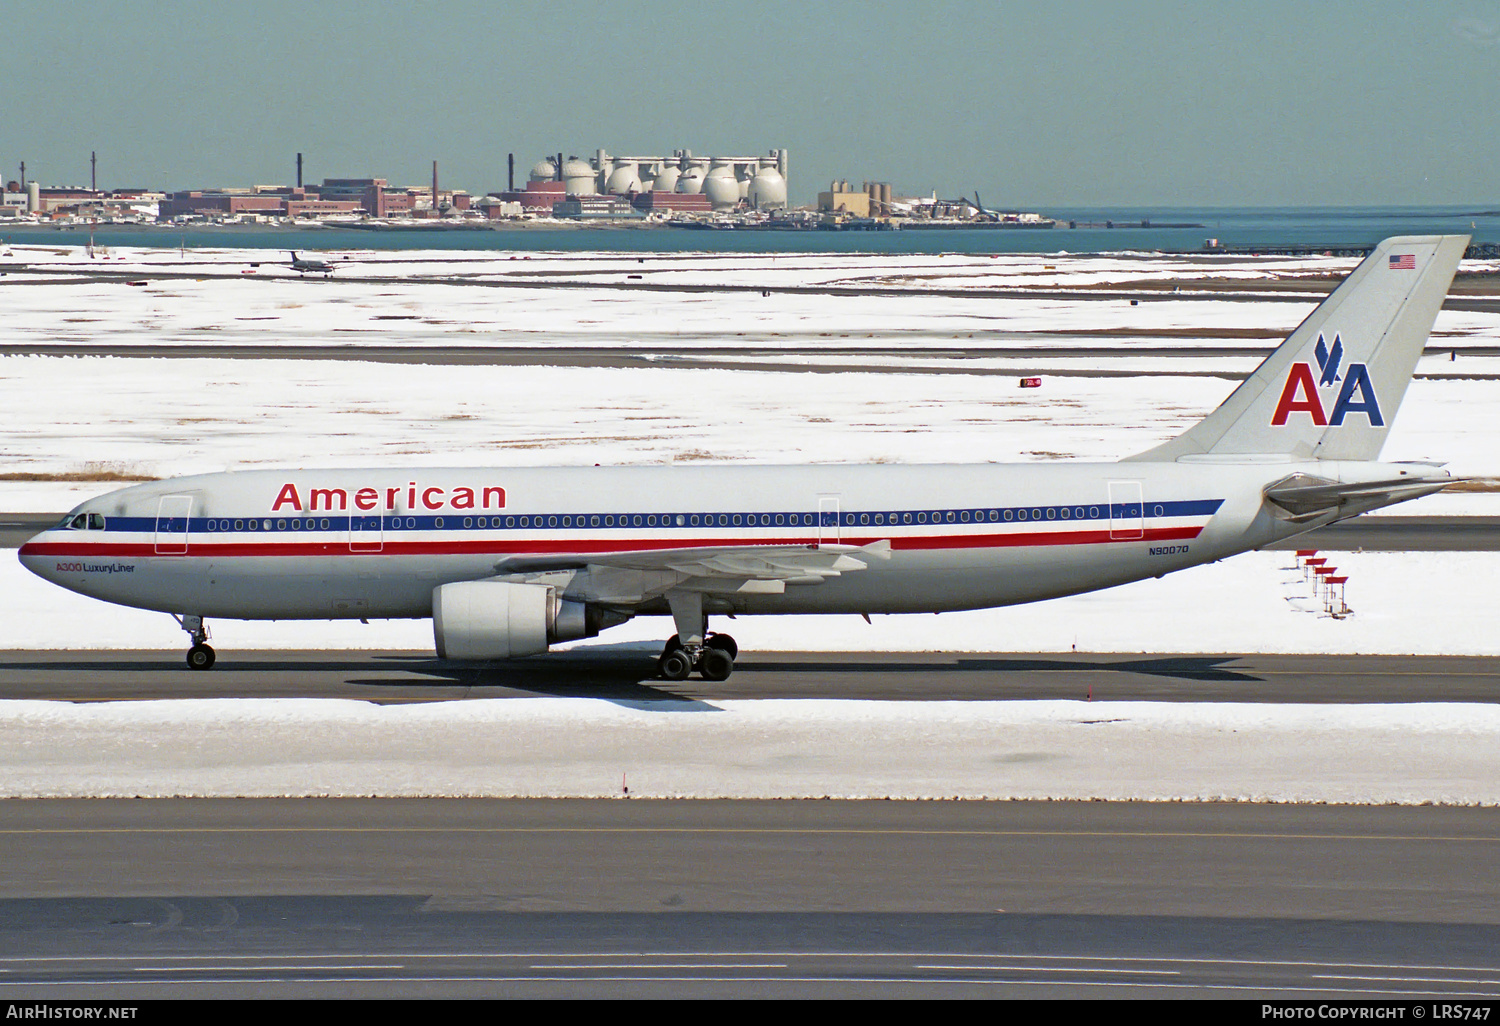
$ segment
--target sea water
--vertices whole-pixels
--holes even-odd
[[[1321,248],[1370,247],[1387,236],[1414,234],[1471,234],[1475,244],[1500,244],[1500,203],[1493,210],[1476,207],[1248,208],[1062,208],[1040,211],[1058,222],[1054,229],[979,229],[858,232],[852,231],[702,231],[642,225],[508,226],[492,230],[356,230],[332,226],[318,227],[188,225],[30,227],[0,226],[0,243],[78,245],[125,246],[291,250],[319,253],[342,250],[457,250],[543,252],[703,253],[873,253],[877,254],[1203,252],[1208,239],[1233,249],[1302,247]]]

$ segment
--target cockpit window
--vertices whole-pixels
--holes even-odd
[[[101,530],[105,529],[105,519],[102,514],[90,513],[88,516],[88,529],[93,530]]]
[[[86,514],[80,513],[75,516],[65,525],[72,529],[86,529],[88,516]]]

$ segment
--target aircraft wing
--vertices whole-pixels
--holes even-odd
[[[842,574],[867,569],[871,559],[890,559],[891,545],[888,539],[861,546],[829,544],[818,545],[747,545],[623,551],[610,553],[566,554],[506,557],[495,565],[498,575],[542,574],[560,571],[581,571],[579,586],[596,602],[638,603],[672,590],[712,593],[783,593],[787,585],[812,585]]]

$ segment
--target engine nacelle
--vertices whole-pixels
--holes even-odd
[[[474,581],[441,585],[433,591],[433,620],[436,649],[440,658],[459,660],[503,659],[543,653],[554,642],[596,636],[600,627],[585,604],[561,599],[555,589],[545,585],[497,581]]]

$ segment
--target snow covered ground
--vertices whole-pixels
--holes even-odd
[[[1221,278],[1273,282],[1348,271],[1351,260],[1102,257],[672,257],[355,254],[330,282],[297,280],[246,251],[116,251],[105,261],[17,246],[5,258],[73,264],[80,276],[5,286],[0,344],[422,344],[674,346],[902,347],[877,359],[893,369],[1026,366],[923,352],[968,345],[1031,345],[1040,365],[1078,371],[1022,393],[1007,375],[690,369],[399,365],[355,361],[0,357],[0,510],[56,512],[110,488],[109,474],[160,476],[263,466],[417,465],[1116,459],[1173,435],[1215,406],[1255,361],[1191,355],[1202,344],[1270,345],[1316,302],[1204,298],[1189,303],[1017,297],[1023,289],[1130,288],[1142,280]],[[384,707],[344,701],[111,703],[0,702],[0,795],[358,794],[630,795],[1200,799],[1500,803],[1500,718],[1494,705],[1278,706],[1031,703],[736,702],[659,705],[543,699]],[[1500,654],[1500,555],[1355,553],[1337,556],[1354,616],[1333,620],[1285,555],[1266,552],[1100,593],[1010,609],[911,617],[743,617],[734,627],[742,647],[757,650],[1215,651]],[[0,648],[176,647],[182,636],[168,617],[107,606],[48,585],[0,557]],[[1500,381],[1416,380],[1383,456],[1446,460],[1459,475],[1500,479]],[[244,649],[308,647],[429,648],[429,623],[213,623],[222,659]],[[911,296],[490,288],[484,281],[631,281],[653,283],[902,288]],[[1497,374],[1500,362],[1464,349],[1500,344],[1500,316],[1443,312],[1435,334],[1459,359],[1424,359],[1421,374]],[[1394,509],[1394,513],[1500,514],[1496,493],[1442,494]],[[1092,376],[1104,364],[1050,357],[1049,345],[1080,340],[1120,350],[1107,364],[1140,376]],[[641,618],[584,644],[659,646],[668,622]],[[138,287],[85,279],[100,268],[201,274]],[[1184,347],[1183,358],[1130,356],[1140,345]],[[972,289],[973,298],[924,297],[922,288]]]
[[[1218,704],[1045,702],[925,703],[773,700],[684,703],[625,703],[578,699],[523,699],[384,706],[345,700],[211,700],[83,705],[32,701],[0,703],[0,795],[19,797],[122,796],[395,796],[608,797],[630,797],[1078,799],[1500,804],[1500,708],[1494,705],[1276,706]]]

